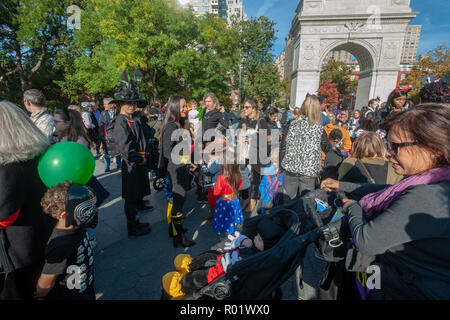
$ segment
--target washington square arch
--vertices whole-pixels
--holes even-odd
[[[293,21],[288,39],[287,50],[292,62],[291,107],[301,106],[307,93],[315,94],[319,87],[321,68],[323,62],[328,53],[333,50],[344,50],[352,54],[357,60],[360,66],[360,70],[356,102],[356,109],[366,105],[369,99],[379,96],[382,101],[386,101],[391,91],[396,87],[403,43],[408,23],[418,14],[410,9],[410,0],[301,0],[296,10],[297,14]]]

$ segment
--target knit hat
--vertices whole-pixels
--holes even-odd
[[[167,294],[171,296],[171,297],[178,298],[185,296],[185,295],[186,294],[181,291],[181,280],[183,276],[181,273],[177,272],[169,272],[164,275],[162,279],[163,288]]]
[[[176,270],[182,274],[186,274],[186,273],[190,272],[189,267],[192,261],[192,259],[190,255],[188,254],[178,254],[174,260],[174,265]]]

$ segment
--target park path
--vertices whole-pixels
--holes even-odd
[[[121,197],[121,176],[120,171],[114,170],[115,164],[111,165],[113,172],[104,173],[102,160],[97,160],[94,175],[111,194],[105,201],[99,209],[99,223],[95,230],[97,241],[95,260],[95,282],[96,296],[98,300],[159,300],[161,293],[161,278],[167,272],[174,271],[173,260],[177,254],[186,253],[195,256],[207,250],[220,241],[220,238],[202,218],[209,213],[208,204],[197,203],[195,189],[190,190],[185,204],[185,225],[188,229],[187,236],[195,240],[197,244],[190,248],[173,248],[172,242],[168,235],[168,226],[166,220],[166,211],[167,203],[163,192],[155,192],[152,188],[152,194],[146,197],[154,207],[153,211],[140,213],[138,218],[143,222],[150,222],[152,229],[151,233],[141,237],[129,239],[127,235],[125,214],[123,210],[124,202]],[[284,300],[295,300],[297,296],[294,276],[282,286]],[[313,258],[315,264],[317,259]]]

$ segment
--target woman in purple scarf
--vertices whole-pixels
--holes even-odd
[[[343,211],[347,214],[353,242],[359,253],[365,256],[373,256],[372,264],[380,267],[381,288],[370,292],[369,299],[450,299],[450,109],[442,105],[434,104],[425,104],[394,115],[384,126],[388,132],[387,141],[388,157],[396,173],[405,176],[400,182],[392,186],[368,185],[340,182],[329,179],[323,181],[321,187],[328,191],[342,191],[360,202],[345,198]]]

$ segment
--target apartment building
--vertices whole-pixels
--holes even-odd
[[[191,6],[194,12],[198,15],[203,15],[209,13],[216,14],[228,21],[231,21],[231,17],[235,15],[247,19],[247,15],[245,14],[243,0],[187,0],[182,2],[184,6]]]
[[[402,52],[401,59],[401,64],[413,64],[416,60],[421,31],[422,26],[418,25],[408,25],[405,35]]]

